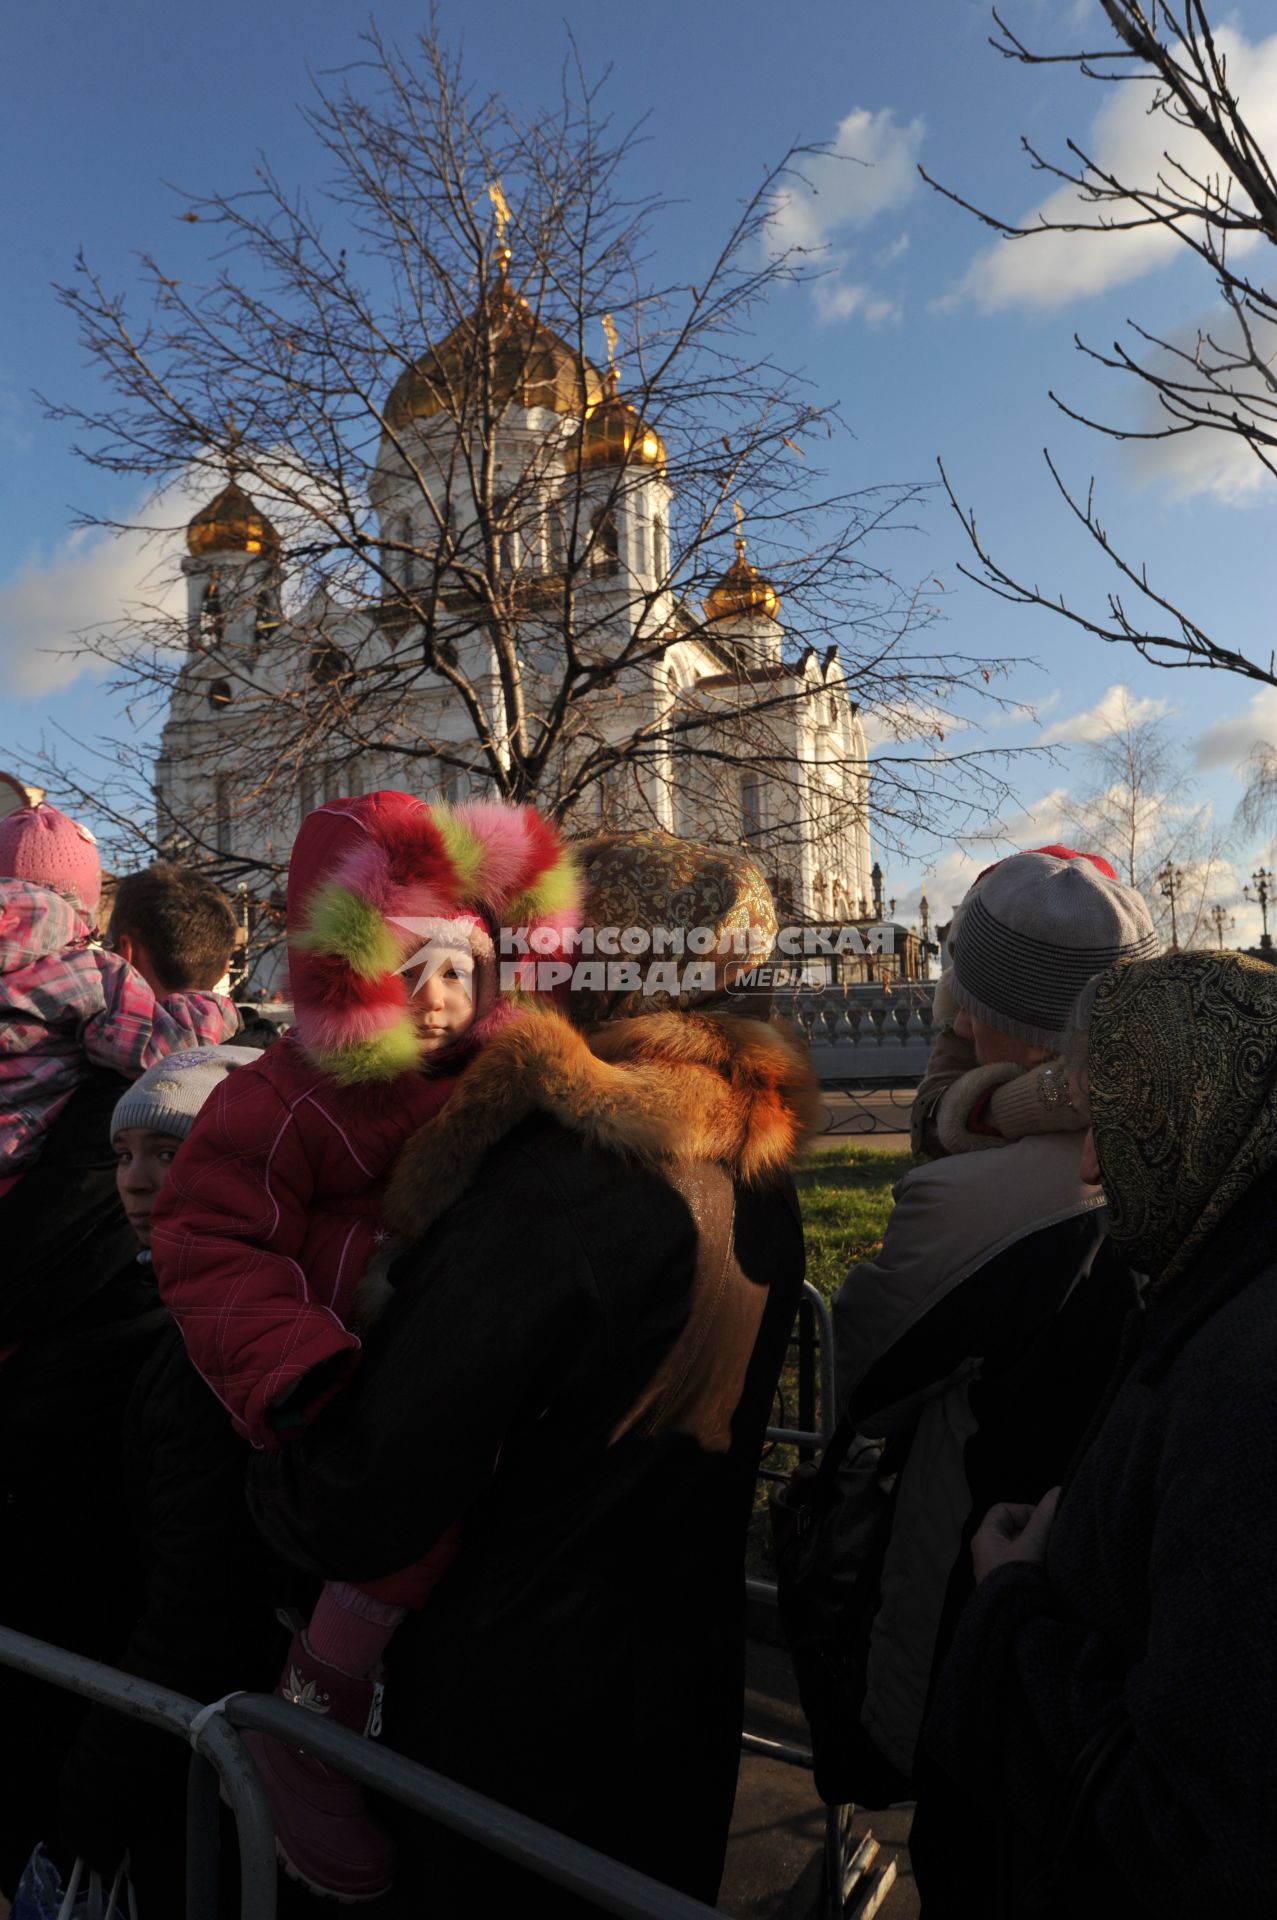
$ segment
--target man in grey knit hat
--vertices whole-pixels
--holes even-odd
[[[1067,1083],[1054,1066],[1073,1005],[1087,981],[1116,962],[1150,957],[1159,948],[1144,899],[1088,861],[1027,852],[999,863],[966,902],[953,956],[954,1032],[972,1046],[978,1069],[962,1077],[961,1147],[990,1146],[997,1152],[955,1151],[904,1176],[880,1253],[851,1271],[834,1304],[840,1408],[866,1436],[884,1436],[897,1474],[891,1530],[868,1634],[862,1731],[896,1777],[896,1798],[918,1798],[911,1849],[927,1913],[942,1920],[955,1847],[970,1843],[975,1813],[929,1782],[919,1742],[932,1676],[970,1586],[969,1538],[993,1499],[1037,1500],[1061,1478],[1111,1370],[1123,1318],[1134,1300],[1134,1280],[1107,1245],[1104,1194],[1081,1178],[1082,1132],[1052,1125],[1054,1106],[1068,1099]],[[996,1092],[1000,1119],[1015,1108],[1005,1136],[982,1117]],[[1018,1490],[1009,1496],[994,1489],[1004,1478]]]

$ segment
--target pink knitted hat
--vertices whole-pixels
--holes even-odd
[[[101,897],[101,869],[94,836],[89,829],[43,801],[34,807],[18,808],[0,821],[0,877],[13,878],[62,894],[87,913],[95,913]]]

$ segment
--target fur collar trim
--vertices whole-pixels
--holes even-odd
[[[466,1190],[486,1152],[533,1111],[545,1111],[593,1146],[651,1164],[669,1160],[718,1162],[746,1182],[766,1183],[794,1164],[820,1120],[819,1088],[806,1047],[779,1027],[736,1015],[656,1014],[605,1024],[586,1036],[555,1011],[531,1011],[505,1027],[468,1068],[443,1111],[412,1136],[401,1154],[385,1201],[385,1220],[399,1241],[414,1242]]]

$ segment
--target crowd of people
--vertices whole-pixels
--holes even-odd
[[[99,936],[100,863],[88,830],[45,803],[0,820],[0,1219],[8,1255],[0,1285],[0,1622],[201,1699],[271,1689],[705,1901],[716,1899],[735,1788],[743,1708],[744,1557],[759,1457],[803,1282],[803,1233],[792,1176],[820,1109],[807,1050],[758,997],[731,994],[740,955],[777,932],[771,896],[749,858],[648,831],[567,843],[533,808],[377,793],[326,804],[303,822],[288,869],[288,1031],[245,1015],[225,992],[236,920],[207,878],[161,863],[121,881]],[[880,1251],[850,1272],[835,1302],[839,1409],[881,1452],[887,1518],[857,1598],[865,1801],[915,1800],[912,1845],[924,1915],[1268,1913],[1277,1884],[1270,1818],[1274,1623],[1265,1528],[1270,1492],[1268,1386],[1277,1338],[1267,1207],[1277,1156],[1277,972],[1233,955],[1159,953],[1146,903],[1099,856],[1056,846],[1008,858],[978,878],[951,927],[934,1054],[913,1108],[914,1154]],[[166,1736],[0,1667],[0,1725],[21,1764],[0,1807],[0,1891],[11,1894],[34,1848],[111,1873],[126,1853],[142,1914],[181,1905],[184,1779]],[[310,1896],[453,1914],[499,1902],[560,1915],[571,1902],[498,1858],[364,1792],[300,1748],[250,1734],[286,1873]],[[721,934],[695,986],[503,988],[499,932],[518,926],[544,956],[591,930],[682,925]]]

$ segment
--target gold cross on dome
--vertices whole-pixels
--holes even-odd
[[[509,254],[505,238],[506,230],[511,218],[511,211],[499,179],[488,184],[486,191],[492,206],[499,253]]]
[[[615,370],[617,362],[616,351],[619,337],[611,312],[603,314],[601,322],[607,343],[609,370]]]

